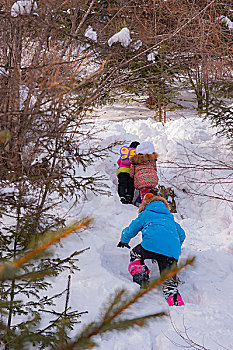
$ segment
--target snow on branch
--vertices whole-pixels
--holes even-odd
[[[37,8],[38,7],[36,1],[32,0],[18,0],[12,5],[11,10],[11,16],[13,17],[17,17],[20,15],[28,15],[32,13],[33,10],[34,12]],[[36,15],[38,14],[34,13],[32,14]]]
[[[150,61],[155,62],[158,56],[159,52],[158,51],[154,51],[150,53],[149,53],[147,57],[147,60]]]
[[[97,35],[96,30],[95,32],[91,26],[88,26],[88,27],[85,33],[85,37],[89,38],[89,39],[94,41],[97,42]]]
[[[3,75],[4,76],[8,76],[8,73],[4,67],[0,67],[0,76]]]
[[[228,30],[233,30],[233,22],[226,16],[221,16],[220,18],[223,23],[225,23],[225,25],[230,29]]]
[[[111,45],[117,42],[120,42],[123,47],[126,47],[131,43],[132,39],[130,37],[130,33],[129,29],[125,27],[119,32],[113,35],[108,41],[108,45],[111,46],[113,46]]]

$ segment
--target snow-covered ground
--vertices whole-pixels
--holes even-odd
[[[116,102],[112,105],[106,105],[101,108],[95,109],[93,114],[107,120],[116,121],[122,121],[126,119],[146,119],[151,118],[153,119],[156,115],[156,111],[152,109],[146,108],[145,101],[148,96],[140,97],[142,98],[133,99],[134,96],[127,96],[131,99],[130,103]],[[167,108],[166,115],[166,120],[174,120],[174,118],[179,118],[182,116],[185,118],[190,118],[190,116],[195,116],[196,114],[194,106],[195,97],[192,90],[184,89],[180,89],[179,95],[173,100],[177,104],[177,108],[172,110],[172,111]]]
[[[149,350],[173,350],[181,348],[190,349],[209,349],[213,350],[232,349],[233,339],[233,214],[233,202],[215,199],[221,195],[230,197],[233,192],[232,179],[232,170],[227,168],[226,164],[232,167],[232,152],[226,144],[226,140],[215,135],[216,130],[211,128],[209,123],[197,117],[184,118],[176,115],[174,119],[164,125],[154,122],[152,118],[134,119],[124,119],[119,122],[96,117],[96,124],[107,129],[102,134],[101,146],[116,140],[125,140],[127,146],[133,140],[152,141],[159,156],[157,164],[160,184],[173,185],[176,193],[177,210],[176,219],[185,230],[187,237],[183,246],[180,263],[188,257],[196,256],[194,267],[188,267],[180,273],[179,277],[184,282],[179,288],[186,302],[184,309],[174,308],[169,310],[160,290],[153,292],[129,310],[127,314],[133,317],[167,310],[169,316],[156,321],[150,321],[146,328],[135,328],[123,333],[112,332],[96,339],[100,350]],[[127,270],[129,258],[129,249],[116,248],[122,229],[136,217],[138,210],[134,205],[122,205],[118,198],[116,172],[119,147],[114,148],[115,153],[110,153],[106,159],[97,161],[94,166],[88,169],[88,173],[99,171],[108,177],[107,183],[110,188],[111,196],[95,196],[89,192],[87,201],[72,210],[68,222],[75,218],[88,215],[94,219],[94,224],[85,232],[72,234],[62,242],[63,249],[56,249],[56,254],[66,254],[89,247],[91,248],[79,256],[80,271],[72,275],[70,302],[71,308],[89,312],[81,317],[81,324],[77,326],[75,331],[79,331],[83,325],[97,319],[101,311],[101,305],[107,302],[109,297],[115,290],[123,287],[134,292],[140,287],[133,283]],[[57,279],[53,292],[61,290],[66,283],[66,275]],[[157,265],[147,262],[151,269],[151,278],[159,277]],[[140,242],[140,234],[129,243],[133,247]],[[188,169],[180,169],[177,165],[186,164]],[[195,195],[195,192],[205,194],[205,196]],[[215,169],[208,169],[210,163]],[[182,338],[190,339],[188,344]],[[125,115],[127,118],[127,110],[123,110]],[[226,182],[219,178],[231,180]],[[113,115],[108,115],[111,120]],[[171,161],[173,165],[167,163]]]

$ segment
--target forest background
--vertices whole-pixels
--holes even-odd
[[[88,176],[84,172],[98,160],[108,156],[116,145],[121,145],[124,140],[113,142],[102,147],[99,141],[99,131],[93,117],[95,109],[117,102],[128,103],[137,102],[152,109],[155,123],[167,123],[171,111],[185,110],[177,98],[185,90],[193,92],[197,118],[208,119],[228,141],[232,148],[233,119],[232,104],[233,87],[232,76],[233,44],[232,39],[233,23],[233,11],[231,1],[182,1],[162,0],[61,1],[1,0],[0,7],[0,163],[1,264],[1,339],[4,349],[22,349],[26,343],[43,348],[76,349],[94,346],[93,335],[113,329],[123,330],[136,324],[144,325],[147,317],[122,321],[117,318],[132,302],[121,292],[117,293],[102,320],[88,326],[74,341],[69,335],[81,313],[69,310],[69,278],[63,292],[67,296],[63,312],[57,313],[50,310],[58,294],[50,298],[40,296],[52,283],[48,278],[66,270],[70,273],[76,269],[78,250],[63,259],[47,255],[46,247],[73,231],[82,230],[91,224],[91,218],[82,218],[70,227],[66,227],[69,211],[76,205],[85,201],[89,191],[102,196],[110,194],[105,177],[98,172]],[[44,313],[50,313],[54,321],[44,328],[38,327]],[[224,192],[215,196],[220,200],[232,203],[232,193]],[[60,215],[59,206],[68,201],[70,207],[67,211],[67,216]],[[182,170],[189,168],[191,164],[182,164]],[[232,170],[232,164],[226,164],[227,169]],[[163,316],[159,313],[148,318]],[[231,181],[230,178],[217,181]],[[30,296],[30,303],[24,300]],[[128,297],[135,301],[138,297]],[[184,265],[191,263],[189,259]]]

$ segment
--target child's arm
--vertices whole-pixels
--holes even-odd
[[[186,237],[186,236],[185,232],[179,224],[175,222],[177,231],[178,231],[179,236],[181,245],[182,245]]]
[[[124,243],[129,243],[129,241],[139,233],[143,227],[143,222],[141,216],[141,214],[139,214],[139,215],[136,219],[131,222],[129,226],[124,229],[123,230],[121,236],[121,241]]]

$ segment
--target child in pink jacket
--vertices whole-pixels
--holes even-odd
[[[130,144],[129,148],[125,146],[121,148],[121,157],[117,160],[118,166],[117,174],[118,180],[118,192],[120,199],[123,204],[131,204],[133,200],[134,194],[134,181],[130,176],[130,169],[131,163],[129,159],[130,156],[139,144],[139,142],[135,141]]]
[[[151,188],[155,187],[158,183],[157,168],[156,163],[158,155],[155,151],[154,147],[152,143],[148,141],[146,141],[137,146],[136,150],[136,154],[130,158],[131,165],[130,168],[130,177],[134,179],[134,187],[139,190],[140,198],[141,196],[141,201],[146,193],[148,193]]]

